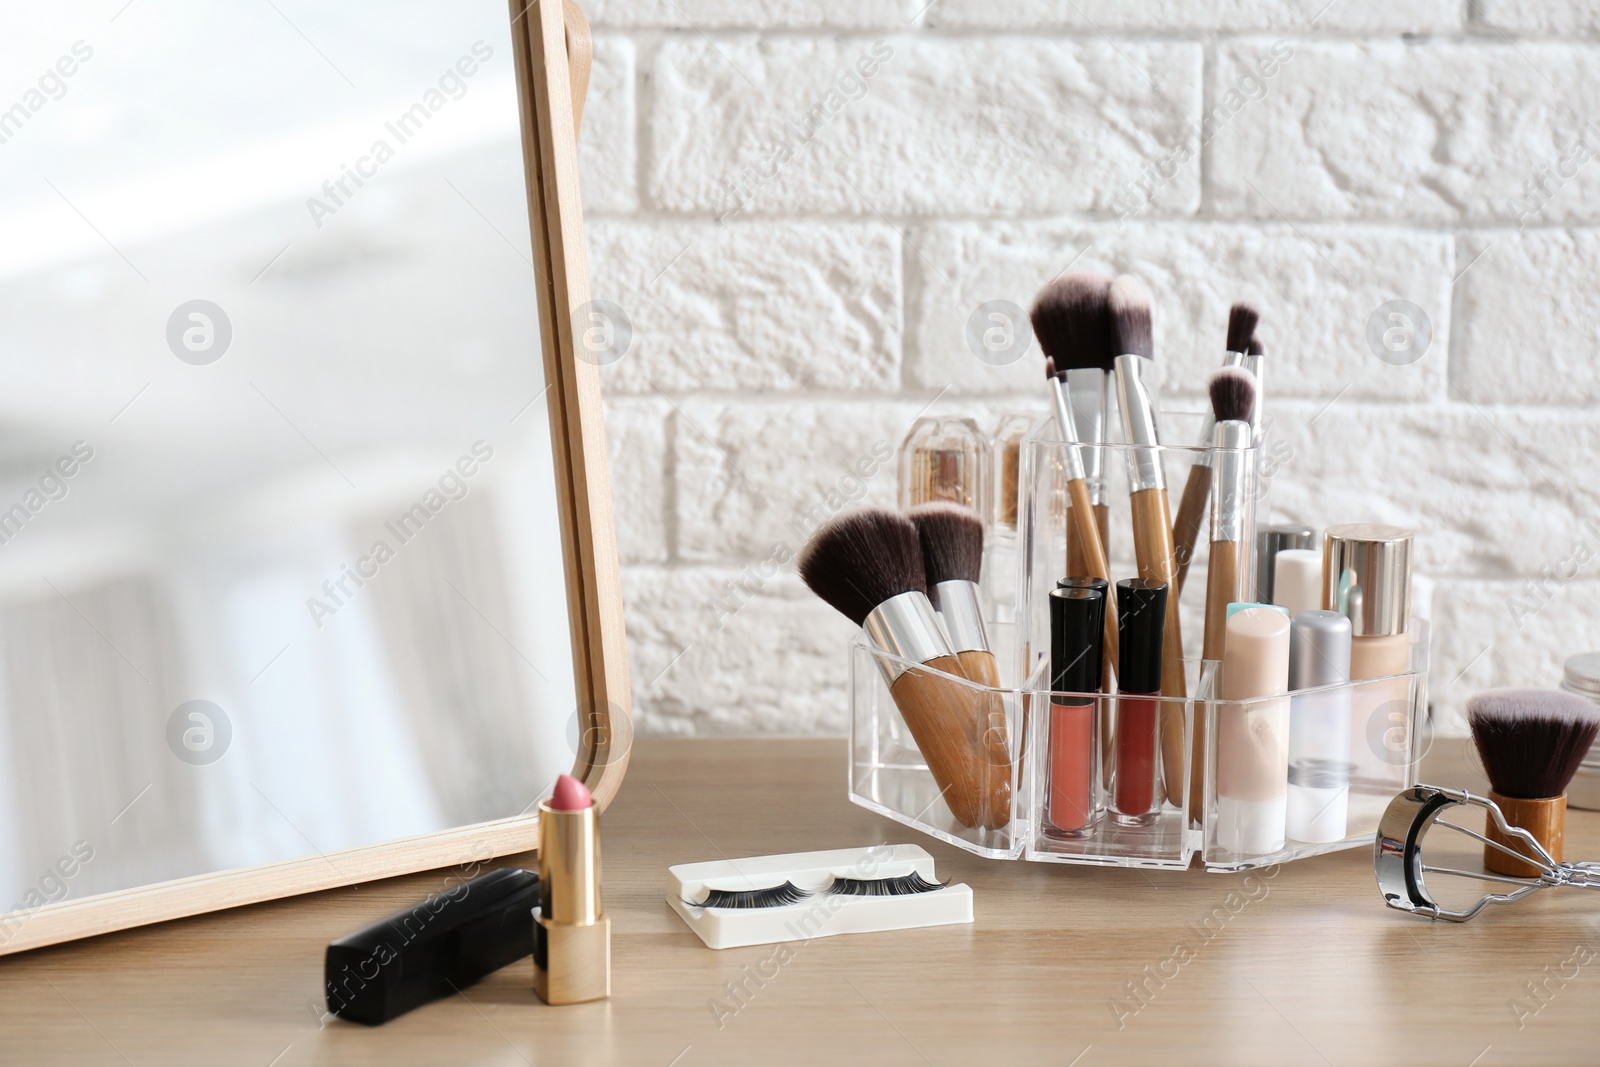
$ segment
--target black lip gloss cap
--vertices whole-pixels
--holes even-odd
[[[1140,694],[1157,693],[1160,689],[1163,639],[1168,587],[1164,582],[1146,579],[1125,579],[1117,582],[1117,598],[1119,641],[1118,687],[1121,692]]]
[[[1086,579],[1084,585],[1072,586],[1059,585],[1050,594],[1051,642],[1051,688],[1055,692],[1096,693],[1102,686],[1102,662],[1106,599],[1106,583],[1099,579]]]

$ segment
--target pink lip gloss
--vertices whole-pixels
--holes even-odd
[[[1145,826],[1154,823],[1159,816],[1162,799],[1158,736],[1163,636],[1168,587],[1165,582],[1147,579],[1125,579],[1116,584],[1119,631],[1119,655],[1111,810],[1114,821],[1125,826]]]
[[[1093,578],[1065,579],[1050,595],[1051,641],[1051,685],[1046,813],[1042,829],[1045,836],[1060,839],[1088,838],[1094,831],[1098,700],[1085,695],[1098,693],[1101,687],[1102,642],[1105,622],[1106,582]]]

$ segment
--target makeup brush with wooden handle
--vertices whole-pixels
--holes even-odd
[[[1254,378],[1240,367],[1217,370],[1208,382],[1213,417],[1214,474],[1211,490],[1211,532],[1204,620],[1203,659],[1222,661],[1228,603],[1248,602],[1251,580],[1250,555],[1253,547],[1249,535],[1253,490],[1243,449],[1251,447],[1253,436],[1249,420],[1255,398]],[[1207,738],[1205,716],[1197,714],[1191,758],[1189,811],[1192,819],[1200,819]]]
[[[1178,597],[1171,594],[1176,577],[1171,517],[1157,421],[1157,404],[1149,380],[1153,367],[1152,311],[1149,297],[1139,280],[1125,274],[1114,281],[1108,295],[1119,402],[1129,454],[1132,525],[1136,561],[1140,578],[1167,583],[1168,589],[1161,678],[1163,697],[1183,699],[1187,695]],[[1180,704],[1164,700],[1160,720],[1163,775],[1168,797],[1181,804],[1188,761],[1184,758],[1184,714]]]
[[[973,509],[950,502],[933,502],[913,507],[907,512],[919,536],[928,594],[966,677],[987,686],[999,688],[1000,680],[995,658],[991,651],[983,621],[979,590],[984,544],[983,521]]]
[[[1074,434],[1063,437],[1087,447],[1078,449],[1084,471],[1084,481],[1099,537],[1102,556],[1110,557],[1109,516],[1105,470],[1106,417],[1110,407],[1112,368],[1108,358],[1110,322],[1105,300],[1112,280],[1093,272],[1065,272],[1046,284],[1036,296],[1029,317],[1045,355],[1055,360],[1056,374],[1065,382]],[[1089,575],[1086,540],[1079,534],[1076,522],[1067,529],[1067,575],[1072,576]]]
[[[1488,797],[1497,805],[1508,824],[1529,832],[1555,861],[1562,862],[1567,788],[1600,730],[1600,710],[1583,697],[1562,690],[1531,688],[1504,688],[1477,693],[1467,701],[1467,722],[1491,786]],[[1514,877],[1537,878],[1546,871],[1543,863],[1516,858],[1530,854],[1525,845],[1499,831],[1491,818],[1486,820],[1484,867],[1491,872]]]
[[[1067,444],[1066,451],[1068,490],[1071,503],[1070,518],[1082,547],[1082,572],[1073,572],[1069,562],[1069,577],[1087,577],[1098,578],[1110,584],[1109,566],[1096,523],[1086,483],[1086,475],[1075,436],[1075,426],[1071,414],[1070,391],[1062,375],[1056,371],[1053,359],[1046,358],[1047,379],[1058,427]],[[1116,608],[1108,601],[1106,607],[1107,619],[1104,639],[1113,662],[1118,654]]]
[[[926,576],[917,528],[906,515],[880,508],[867,508],[841,514],[822,525],[798,554],[799,576],[818,596],[861,627],[875,647],[927,670],[881,658],[877,659],[894,702],[956,821],[963,826],[999,829],[1009,824],[1011,807],[1010,757],[1004,717],[996,721],[980,691],[957,680],[965,675],[926,594]]]
[[[1104,505],[1096,506],[1088,477],[1088,464],[1085,454],[1099,452],[1097,448],[1074,447],[1085,444],[1078,435],[1067,368],[1101,366],[1110,347],[1108,295],[1110,282],[1103,275],[1069,271],[1048,282],[1036,295],[1030,313],[1030,322],[1046,358],[1047,386],[1065,448],[1070,502],[1067,571],[1063,577],[1096,577],[1112,584],[1106,547]],[[1115,607],[1108,597],[1103,648],[1103,679],[1112,679],[1119,651]]]
[[[1210,495],[1210,487],[1213,476],[1213,455],[1205,452],[1191,464],[1173,528],[1173,536],[1177,569],[1177,594],[1181,595],[1194,552]],[[1247,350],[1260,316],[1253,304],[1238,301],[1230,309],[1223,367],[1239,367],[1245,362]],[[1198,443],[1201,448],[1211,448],[1215,418],[1209,417],[1205,420]]]

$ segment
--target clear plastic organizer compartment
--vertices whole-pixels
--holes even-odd
[[[1429,737],[1427,695],[1429,628],[1426,620],[1413,620],[1410,635],[1410,672],[1293,692],[1286,696],[1246,701],[1207,700],[1196,709],[1206,722],[1202,857],[1208,869],[1223,871],[1248,869],[1372,843],[1383,813],[1396,794],[1412,786]]]
[[[1215,700],[1221,665],[1211,661],[1186,663],[1193,695],[1187,698],[1049,692],[1042,661],[1025,687],[994,689],[904,662],[860,641],[852,647],[849,795],[853,802],[963,849],[989,858],[1169,869],[1188,868],[1198,858],[1207,870],[1237,871],[1369,844],[1383,810],[1395,794],[1415,783],[1415,767],[1422,754],[1426,708],[1427,626],[1419,621],[1413,626],[1411,672],[1247,702]],[[933,683],[959,712],[953,743],[968,754],[966,777],[947,769],[936,776],[905,716],[922,714],[918,704],[891,690],[888,678],[901,671],[916,683]],[[975,793],[1009,798],[1003,819],[974,817],[971,802],[947,803],[946,796]],[[1205,722],[1202,784],[1192,784],[1197,722]],[[1174,758],[1181,770],[1175,796],[1167,787],[1167,766]]]
[[[1271,476],[1275,469],[1270,433],[1261,446],[1234,450],[1194,445],[1210,424],[1209,416],[1190,412],[1162,412],[1163,439],[1181,443],[1152,447],[1112,443],[1078,447],[1085,459],[1113,587],[1118,579],[1140,577],[1135,553],[1134,508],[1130,486],[1130,465],[1152,453],[1165,478],[1168,530],[1176,521],[1193,466],[1200,464],[1205,485],[1226,456],[1240,472],[1243,494],[1239,507],[1242,527],[1238,562],[1246,576],[1246,601],[1255,601],[1255,548],[1258,520],[1270,515]],[[1001,664],[1004,683],[1018,686],[1049,653],[1049,594],[1060,578],[1082,574],[1076,559],[1069,560],[1069,542],[1073,539],[1065,449],[1054,418],[1040,420],[1021,444],[1019,460],[1018,548],[1016,554],[1014,633],[1008,634],[1008,661]],[[1178,599],[1184,658],[1200,659],[1211,544],[1210,506],[1207,502]],[[1140,503],[1145,512],[1155,509],[1158,501],[1149,498]]]
[[[1018,858],[1022,848],[1018,807],[1031,697],[1029,688],[995,689],[900,659],[859,640],[850,649],[849,795],[852,801],[889,818],[977,854],[993,858]],[[1042,667],[1031,688],[1044,684]]]

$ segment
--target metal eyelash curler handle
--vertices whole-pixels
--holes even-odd
[[[1543,888],[1561,885],[1600,890],[1600,863],[1562,863],[1555,861],[1529,832],[1508,824],[1495,802],[1467,791],[1419,784],[1397,795],[1390,803],[1379,825],[1374,846],[1374,869],[1378,886],[1388,907],[1454,922],[1467,922],[1489,904],[1510,903]],[[1544,871],[1538,878],[1523,878],[1428,865],[1423,862],[1422,838],[1435,824],[1455,830]],[[1428,873],[1518,886],[1506,893],[1488,893],[1467,910],[1451,910],[1440,905],[1429,895],[1425,877]],[[1459,804],[1484,808],[1500,832],[1527,848],[1526,854],[1513,850],[1457,823],[1444,820],[1440,816]]]

